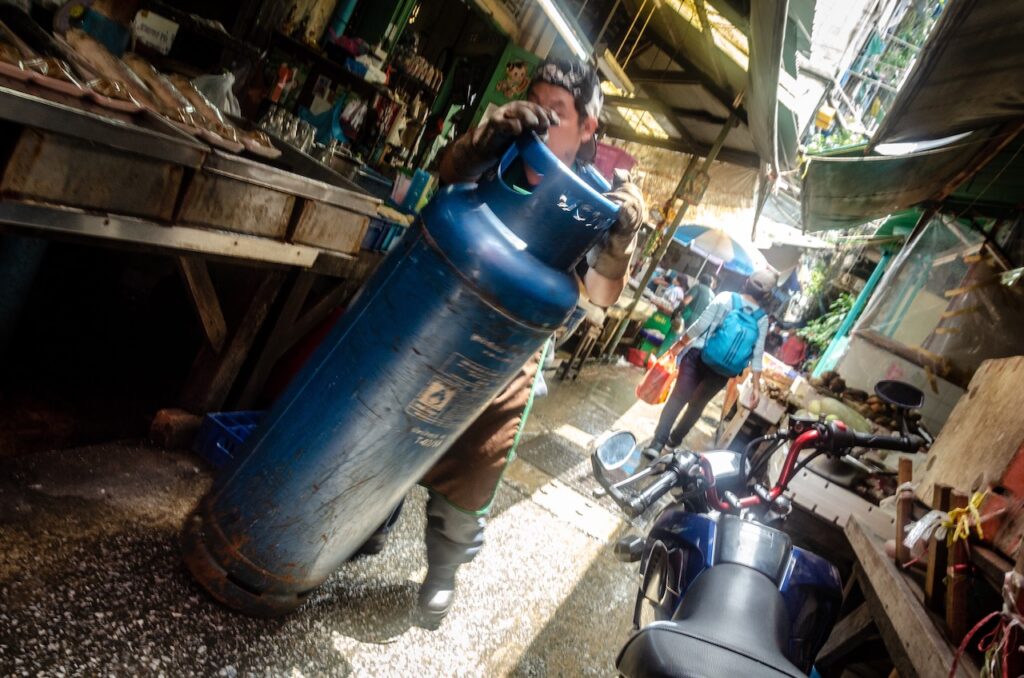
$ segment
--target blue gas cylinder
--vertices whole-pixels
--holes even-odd
[[[575,308],[579,290],[571,269],[615,219],[618,208],[558,161],[533,134],[510,147],[495,172],[478,184],[455,185],[440,191],[362,289],[346,313],[296,377],[190,517],[183,532],[183,559],[195,578],[221,603],[253,615],[279,615],[296,607],[366,540],[413,484],[417,482]],[[501,174],[518,156],[544,178],[530,194],[508,187]],[[608,190],[594,172],[586,178],[600,190]]]

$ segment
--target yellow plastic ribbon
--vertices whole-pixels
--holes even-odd
[[[953,509],[949,512],[947,517],[942,523],[947,531],[947,544],[951,545],[958,540],[965,540],[969,538],[972,522],[979,539],[984,539],[980,509],[989,490],[974,493],[966,507]]]

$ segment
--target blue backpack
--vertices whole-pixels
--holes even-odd
[[[744,307],[739,294],[732,294],[733,307],[714,331],[707,339],[701,353],[702,361],[720,375],[727,377],[737,376],[746,368],[752,357],[759,334],[758,322],[766,313],[762,310],[749,311]]]

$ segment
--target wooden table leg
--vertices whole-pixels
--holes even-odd
[[[348,281],[339,281],[308,309],[299,314],[306,306],[315,274],[303,272],[295,281],[283,308],[266,343],[239,399],[239,408],[248,410],[255,404],[272,370],[282,355],[323,322],[331,312],[344,303],[354,293]]]
[[[274,270],[265,273],[246,311],[239,322],[225,348],[218,354],[210,345],[204,345],[196,359],[181,395],[182,404],[185,409],[200,414],[220,409],[223,405],[275,300],[282,286],[285,276],[283,271]]]
[[[896,519],[895,552],[896,565],[903,566],[911,560],[910,550],[905,546],[906,528],[912,519],[913,507],[913,490],[898,490],[896,506],[897,515]],[[900,487],[912,483],[912,461],[905,457],[900,459],[898,470],[898,482]]]
[[[933,535],[929,540],[929,552],[925,584],[925,604],[934,611],[941,614],[944,610],[946,589],[945,579],[948,560],[948,549],[945,538],[938,539]],[[952,489],[949,485],[936,484],[933,489],[932,509],[948,512],[950,508]]]
[[[227,339],[227,325],[204,258],[197,256],[187,256],[183,255],[176,258],[177,264],[191,301],[207,340],[216,353],[221,352]]]
[[[946,582],[946,621],[950,637],[954,644],[959,644],[968,631],[967,605],[967,596],[969,585],[968,573],[965,571],[969,562],[966,539],[962,539],[954,542],[950,548]],[[969,502],[968,494],[953,490],[951,501],[951,509],[966,508]]]

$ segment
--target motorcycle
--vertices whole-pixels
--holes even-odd
[[[785,494],[788,484],[808,463],[822,455],[857,463],[850,453],[855,447],[914,452],[924,445],[927,439],[908,430],[906,415],[923,404],[923,392],[901,381],[880,381],[875,393],[897,409],[901,433],[889,436],[853,432],[840,421],[791,415],[785,428],[752,441],[742,453],[724,449],[702,453],[680,448],[670,450],[646,467],[635,437],[627,431],[610,432],[596,440],[591,457],[593,471],[602,489],[594,494],[608,494],[629,517],[638,517],[669,494],[672,500],[656,519],[645,539],[627,535],[615,544],[616,555],[625,562],[640,562],[640,582],[634,611],[633,632],[617,658],[617,671],[628,678],[651,676],[706,678],[722,676],[806,676],[835,624],[841,602],[842,583],[837,568],[825,558],[793,545],[788,534],[771,525],[785,519],[793,507]],[[772,488],[754,480],[777,446],[790,445],[779,476]],[[755,457],[750,456],[755,447],[763,451]]]

